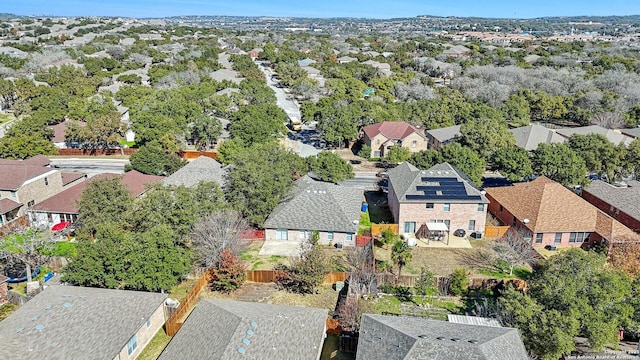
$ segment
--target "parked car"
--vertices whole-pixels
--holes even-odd
[[[479,231],[475,231],[471,233],[470,236],[475,239],[482,239],[483,237],[483,232]]]
[[[460,237],[464,237],[466,235],[466,231],[463,229],[457,229],[456,231],[455,229],[454,236]]]
[[[388,193],[388,188],[389,182],[387,178],[382,178],[378,183],[378,185],[381,191],[385,192],[383,193]]]

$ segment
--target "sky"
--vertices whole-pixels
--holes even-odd
[[[161,17],[184,15],[228,15],[249,16],[328,17],[387,18],[404,17],[414,17],[420,15],[496,17],[503,18],[530,18],[548,16],[613,15],[640,15],[640,0],[580,0],[530,0],[526,1],[520,0],[396,0],[266,0],[16,0],[0,0],[3,4],[0,8],[0,12],[13,13],[19,15],[86,16]]]

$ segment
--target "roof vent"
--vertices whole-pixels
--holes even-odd
[[[257,322],[253,321],[251,321],[250,324],[251,327],[256,328],[257,328],[258,324]]]
[[[38,319],[38,315],[37,315],[33,317],[32,320],[33,321],[37,320]]]
[[[47,310],[51,309],[52,305],[51,304],[47,304],[45,307],[45,310]]]
[[[243,338],[242,341],[242,343],[246,345],[250,344],[250,340],[247,338]]]
[[[248,336],[250,337],[254,335],[254,331],[250,329],[249,328],[246,332],[247,336]]]
[[[426,171],[421,171],[421,174],[424,175],[426,174]]]
[[[237,353],[244,354],[245,354],[246,350],[244,347],[238,347],[237,351],[239,352]]]
[[[478,344],[478,340],[469,340],[468,342],[472,344]]]
[[[420,338],[424,338],[422,339],[429,337],[427,335],[423,334],[417,336]]]
[[[451,341],[458,342],[461,340],[458,338],[452,338]]]
[[[445,340],[445,337],[440,336],[435,338],[438,340]]]
[[[45,326],[41,324],[37,324],[35,327],[36,330],[40,331],[44,330]]]
[[[63,306],[66,308],[69,308],[73,305],[69,302],[65,302],[64,304],[63,302]]]
[[[24,327],[21,327],[17,329],[16,333],[22,333],[24,331]]]

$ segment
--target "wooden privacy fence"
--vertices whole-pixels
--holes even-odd
[[[371,242],[372,238],[371,236],[357,235],[356,236],[356,246],[359,247],[363,247]]]
[[[371,227],[371,236],[380,236],[384,230],[388,229],[392,230],[394,234],[397,234],[399,229],[399,225],[397,224],[372,224]]]
[[[58,156],[92,156],[115,155],[131,155],[139,150],[136,148],[112,149],[97,148],[99,149],[75,149],[68,148],[64,149],[58,149]]]
[[[485,226],[485,231],[484,236],[488,238],[500,238],[508,231],[510,227],[508,226]]]
[[[182,151],[178,152],[178,154],[181,158],[188,159],[195,159],[201,156],[203,156],[208,157],[213,159],[217,159],[218,155],[216,152],[193,151],[192,151]]]
[[[179,331],[183,323],[194,307],[199,298],[198,296],[200,292],[208,283],[211,279],[208,270],[204,274],[192,288],[186,296],[184,300],[181,302],[176,310],[165,323],[165,327],[167,335],[172,337]]]
[[[17,218],[11,221],[0,227],[0,237],[6,236],[15,232],[20,232],[25,229],[29,226],[29,221],[26,215]]]
[[[277,281],[276,277],[277,271],[273,270],[249,270],[245,272],[246,276],[246,280],[250,282],[263,283],[273,283]],[[348,277],[350,273],[344,272],[332,272],[327,274],[322,284],[333,284],[339,281],[345,281]]]

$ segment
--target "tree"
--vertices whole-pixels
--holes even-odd
[[[246,146],[250,146],[256,143],[273,142],[282,137],[286,130],[285,123],[288,122],[288,117],[282,109],[273,104],[263,104],[259,105],[250,105],[242,107],[231,116],[229,130],[232,139],[240,139]]]
[[[460,132],[460,141],[462,145],[465,145],[479,154],[487,161],[492,156],[494,152],[501,148],[509,147],[515,145],[515,139],[509,130],[506,122],[501,118],[497,116],[485,116],[483,117],[474,117],[461,125]]]
[[[191,137],[198,150],[202,151],[212,147],[217,141],[222,132],[222,124],[217,118],[211,117],[204,114],[196,117],[191,125],[190,132]]]
[[[391,257],[398,267],[398,273],[397,280],[401,274],[402,268],[411,261],[412,257],[411,248],[405,241],[399,240],[394,243],[394,244],[391,250]]]
[[[329,272],[328,263],[324,254],[318,246],[312,246],[310,250],[302,252],[300,256],[292,258],[290,265],[278,264],[274,269],[276,272],[276,280],[278,284],[288,291],[301,294],[312,294],[316,293],[318,286],[321,285],[327,273]]]
[[[533,173],[531,162],[528,152],[523,148],[512,146],[514,147],[499,148],[494,154],[492,158],[493,166],[494,169],[499,171],[508,181],[521,181],[530,177]]]
[[[588,172],[606,173],[609,179],[613,179],[618,172],[621,165],[622,158],[624,157],[626,150],[625,146],[617,147],[602,134],[589,134],[587,135],[573,134],[569,140],[568,144],[584,161]]]
[[[509,276],[513,275],[514,266],[527,264],[532,265],[536,262],[537,254],[531,246],[531,241],[527,239],[527,235],[512,228],[511,228],[493,245],[493,249],[500,259],[509,264]]]
[[[439,151],[431,149],[427,150],[423,150],[412,154],[408,161],[410,163],[415,166],[419,169],[424,170],[428,169],[437,164],[443,162],[442,155]]]
[[[80,143],[82,147],[96,149],[103,149],[118,146],[123,137],[124,130],[121,125],[120,117],[119,113],[115,112],[107,115],[94,118],[89,118],[85,126],[81,127],[74,123],[70,123],[70,128],[67,129],[67,140]]]
[[[124,224],[125,220],[125,215],[132,201],[132,196],[121,181],[121,177],[114,177],[89,180],[86,187],[83,191],[78,203],[79,213],[78,218],[76,223],[79,229],[93,234],[99,226],[104,223]]]
[[[442,149],[442,159],[454,166],[465,174],[476,186],[480,186],[482,182],[482,177],[486,168],[485,160],[470,148],[463,146],[457,143],[446,144]]]
[[[24,265],[26,272],[28,282],[32,282],[32,270],[45,264],[49,260],[52,247],[54,242],[49,238],[40,233],[31,227],[23,234],[14,233],[0,238],[0,260],[11,263],[16,261]]]
[[[628,145],[623,162],[623,167],[628,173],[637,175],[640,174],[640,139],[635,139]]]
[[[359,156],[363,158],[368,159],[371,157],[371,147],[365,144],[363,144],[357,154]]]
[[[414,290],[417,294],[421,296],[421,305],[424,306],[425,298],[427,297],[431,297],[436,294],[438,290],[435,286],[435,274],[431,271],[424,267],[422,267],[419,276],[416,280]]]
[[[130,164],[133,169],[145,174],[160,175],[166,176],[171,174],[185,165],[186,161],[174,153],[168,152],[159,141],[152,141],[140,147],[138,151],[134,153],[130,156]]]
[[[46,128],[45,124],[37,121],[31,118],[27,118],[22,120],[16,120],[6,131],[4,137],[0,138],[0,158],[13,159],[24,159],[41,154],[50,155],[58,153],[52,141],[53,133],[50,129]]]
[[[225,248],[221,253],[215,267],[209,269],[212,279],[210,283],[213,291],[217,291],[229,293],[239,288],[245,282],[245,268],[230,248]]]
[[[449,292],[455,296],[459,296],[463,294],[467,291],[469,284],[469,277],[467,270],[463,268],[455,268],[449,277]]]
[[[586,175],[587,171],[584,161],[578,154],[567,145],[558,143],[551,144],[540,144],[537,149],[532,152],[532,162],[534,173],[538,175],[543,175],[566,186],[570,186],[583,183]]]
[[[525,126],[529,125],[531,119],[529,102],[527,100],[524,96],[517,94],[512,94],[505,102],[502,109],[508,122],[517,127],[521,126]]]
[[[398,145],[396,146],[392,146],[386,156],[387,159],[392,162],[398,163],[406,161],[411,157],[411,153],[408,148]]]
[[[208,267],[214,266],[215,268],[222,261],[221,257],[223,252],[228,251],[231,256],[235,255],[246,245],[241,236],[242,232],[248,229],[248,225],[238,212],[228,209],[219,209],[195,222],[191,235],[191,240],[200,257],[203,264]]]
[[[311,157],[307,159],[310,169],[319,180],[335,183],[336,184],[344,180],[349,179],[354,177],[353,168],[350,164],[343,159],[338,154],[328,151],[322,151],[315,157]]]

